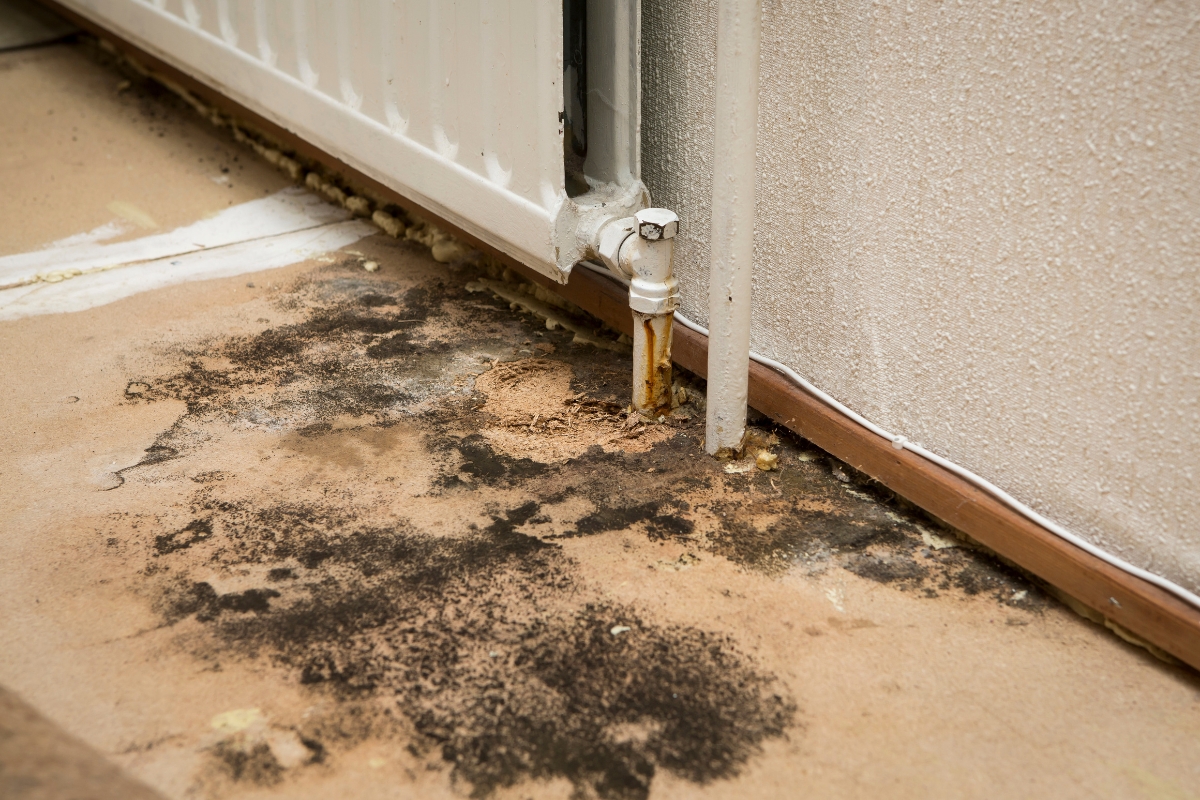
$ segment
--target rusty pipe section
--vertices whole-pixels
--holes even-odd
[[[633,352],[634,372],[632,405],[637,410],[655,414],[669,411],[671,407],[672,373],[671,350],[673,326],[673,314],[650,315],[634,311]]]
[[[673,241],[678,231],[678,216],[668,209],[648,208],[638,211],[633,217],[609,221],[598,230],[594,239],[594,249],[607,268],[630,283],[630,305],[634,318],[633,355],[633,408],[642,412],[657,414],[670,410],[672,377],[671,354],[673,315],[679,304],[679,290],[673,271]]]

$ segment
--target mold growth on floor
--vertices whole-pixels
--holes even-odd
[[[205,628],[196,645],[251,657],[262,654],[293,671],[296,680],[345,702],[369,698],[406,721],[417,735],[413,747],[434,750],[477,795],[527,779],[568,778],[585,797],[644,797],[657,768],[701,783],[735,774],[765,738],[782,736],[793,722],[794,710],[771,675],[762,674],[729,638],[692,628],[659,625],[581,585],[561,549],[515,530],[538,510],[535,502],[497,513],[485,528],[435,537],[400,518],[377,527],[369,513],[334,506],[304,505],[253,509],[224,501],[213,518],[216,528],[205,559],[185,559],[222,572],[258,571],[261,588],[221,587],[196,579],[195,568],[159,562],[161,612],[168,623],[191,617]],[[336,744],[305,736],[315,754],[335,749]],[[213,514],[212,504],[201,502],[197,513]]]
[[[370,737],[389,742],[478,797],[531,780],[566,779],[579,797],[644,798],[659,771],[700,785],[738,775],[770,739],[803,737],[803,713],[782,682],[731,634],[662,620],[587,580],[564,543],[623,531],[685,548],[673,569],[715,557],[772,579],[794,570],[812,576],[839,569],[924,596],[986,594],[991,602],[1035,612],[1043,596],[1022,578],[847,478],[847,469],[793,438],[775,444],[779,468],[766,472],[701,458],[702,412],[687,402],[660,425],[628,412],[629,362],[621,347],[595,348],[529,314],[513,314],[503,296],[464,288],[480,268],[469,265],[407,279],[389,270],[369,273],[349,257],[315,270],[274,296],[272,316],[257,333],[165,344],[144,371],[129,373],[124,404],[180,402],[182,413],[111,491],[185,484],[187,501],[165,509],[142,501],[109,518],[99,531],[111,557],[140,565],[132,584],[185,652],[212,663],[258,659],[363,722],[352,737],[332,713],[252,737],[242,728],[212,744],[197,784],[218,795],[229,785],[282,783],[306,768],[332,768],[347,749]],[[410,244],[374,237],[379,259]]]

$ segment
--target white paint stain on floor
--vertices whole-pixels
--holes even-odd
[[[289,187],[271,196],[234,206],[207,219],[164,233],[112,244],[103,241],[121,234],[124,228],[116,221],[86,233],[63,239],[39,250],[0,258],[0,321],[45,314],[73,312],[104,305],[141,292],[189,281],[226,277],[293,264],[348,245],[377,231],[372,225],[351,218],[348,213],[299,188]]]

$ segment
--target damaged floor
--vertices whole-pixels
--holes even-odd
[[[703,457],[703,385],[683,382],[686,402],[660,424],[629,417],[630,353],[618,339],[565,307],[553,313],[575,331],[509,306],[524,287],[471,256],[438,264],[421,243],[379,234],[292,266],[154,289],[77,313],[41,313],[0,322],[3,415],[0,419],[0,686],[0,797],[67,797],[85,785],[97,797],[249,798],[418,797],[540,798],[791,797],[1200,797],[1200,680],[1073,614],[1043,590],[809,445],[776,432],[777,471]],[[165,93],[111,71],[74,44],[0,54],[0,98],[27,98],[5,124],[6,147],[29,155],[2,165],[7,256],[161,206],[163,231],[285,187],[286,180]],[[30,97],[63,115],[82,82],[91,82],[83,124],[108,132],[69,159],[51,135],[59,123]],[[16,203],[12,186],[42,186],[54,174],[43,203]],[[72,158],[90,182],[73,215]]]

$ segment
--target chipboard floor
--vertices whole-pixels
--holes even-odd
[[[309,195],[164,90],[101,63],[86,44],[71,42],[0,53],[0,387],[0,793],[4,798],[657,798],[926,797],[1185,798],[1200,796],[1200,680],[1077,616],[1020,573],[997,562],[802,441],[779,436],[776,472],[702,456],[703,387],[685,383],[688,401],[659,425],[628,417],[630,354],[620,340],[569,310],[538,301],[582,335],[509,306],[527,288],[469,254],[439,264],[419,241],[392,238]]]

